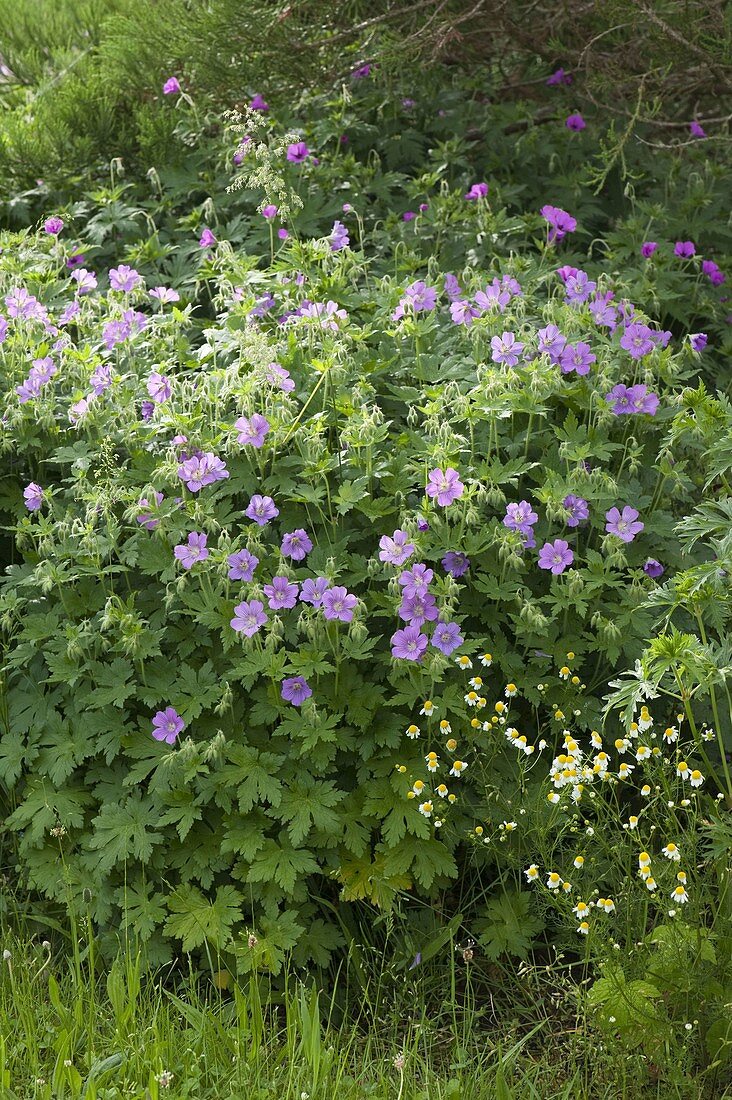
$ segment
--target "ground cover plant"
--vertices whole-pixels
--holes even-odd
[[[719,1095],[729,1066],[729,642],[729,386],[720,165],[701,145],[674,153],[673,211],[656,206],[653,185],[610,225],[590,191],[573,181],[585,129],[576,119],[552,135],[567,161],[543,193],[500,173],[501,150],[545,158],[536,129],[521,143],[509,131],[524,108],[486,106],[463,84],[447,86],[438,112],[405,96],[387,105],[372,74],[359,73],[347,94],[317,100],[311,122],[289,129],[258,95],[222,137],[202,128],[182,73],[165,80],[176,140],[195,149],[195,166],[182,181],[154,173],[148,198],[119,181],[46,211],[37,229],[5,233],[0,256],[4,571],[0,589],[4,645],[0,782],[6,862],[38,919],[62,937],[68,911],[83,922],[83,983],[120,951],[150,972],[186,957],[225,992],[227,1023],[243,988],[335,973],[347,955],[362,992],[370,987],[363,942],[388,943],[393,992],[433,960],[458,957],[485,998],[503,973],[548,966],[573,1021],[582,1020],[584,1074],[594,1033],[618,1052],[610,1088],[629,1090],[633,1072],[676,1095]],[[468,127],[500,117],[503,141],[475,172]],[[168,1066],[138,1059],[134,1087],[155,1089]],[[451,991],[470,1020],[468,982],[452,970]],[[232,190],[202,198],[204,182],[225,178]],[[534,1026],[522,1011],[520,1042]]]

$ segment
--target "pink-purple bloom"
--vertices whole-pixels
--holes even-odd
[[[565,281],[566,293],[566,301],[571,304],[580,304],[584,303],[596,288],[596,282],[590,280],[586,272],[581,270],[576,270],[573,274],[568,276]]]
[[[648,390],[645,385],[639,384],[629,387],[618,383],[604,398],[610,405],[610,411],[617,416],[641,413],[651,415],[655,415],[660,403],[658,396]]]
[[[348,231],[345,225],[337,219],[333,225],[329,240],[330,246],[330,250],[334,252],[342,250],[348,247],[350,243],[350,239]]]
[[[524,535],[533,535],[532,527],[538,520],[538,515],[532,508],[531,504],[527,500],[523,500],[518,503],[509,503],[506,509],[506,513],[503,520],[503,525],[509,529],[517,531]]]
[[[624,506],[622,512],[615,506],[606,513],[606,532],[615,536],[627,543],[633,541],[636,535],[644,529],[644,523],[638,520],[639,512],[630,506]]]
[[[422,589],[411,595],[404,594],[398,610],[399,617],[412,625],[421,626],[426,622],[437,620],[439,613],[435,598],[427,589]]]
[[[161,404],[169,399],[172,391],[171,383],[169,378],[157,372],[153,372],[149,377],[147,383],[147,390],[151,398],[155,404]]]
[[[163,95],[171,95],[181,93],[181,86],[179,80],[174,76],[170,76],[163,86]]]
[[[312,549],[313,544],[307,533],[304,529],[296,529],[295,531],[287,533],[283,536],[281,547],[281,554],[286,557],[290,557],[295,561],[302,561]]]
[[[634,322],[626,326],[619,343],[623,349],[628,351],[632,358],[641,358],[650,353],[655,347],[652,330],[643,323]]]
[[[267,621],[267,616],[262,602],[258,600],[242,601],[234,607],[234,616],[230,621],[230,625],[235,632],[242,633],[247,637],[252,637]]]
[[[518,364],[520,356],[524,349],[524,344],[518,341],[514,333],[504,331],[500,337],[496,336],[492,337],[491,342],[491,347],[492,351],[491,356],[492,360],[512,368]]]
[[[700,332],[700,333],[689,334],[689,341],[692,348],[695,352],[700,353],[706,348],[708,341],[708,334]]]
[[[456,579],[467,573],[470,567],[470,560],[468,556],[462,552],[448,551],[443,558],[441,562],[443,569],[454,578]]]
[[[110,269],[109,274],[110,287],[114,290],[124,292],[132,292],[142,280],[139,272],[127,265],[121,263],[118,267]]]
[[[281,695],[284,700],[291,703],[295,706],[301,706],[313,693],[306,679],[302,676],[288,677],[282,682],[281,689]]]
[[[271,584],[262,586],[264,593],[268,598],[269,607],[273,610],[290,609],[294,607],[297,601],[299,586],[297,582],[291,582],[287,576],[280,575],[273,577]]]
[[[503,313],[510,302],[511,298],[510,292],[503,283],[496,278],[494,278],[491,284],[487,285],[484,291],[478,291],[475,296],[475,302],[482,309],[491,311],[495,309]]]
[[[665,568],[657,559],[650,558],[644,563],[643,570],[647,576],[656,579],[663,575]]]
[[[434,576],[433,570],[422,563],[417,563],[409,569],[403,570],[398,579],[400,585],[404,596],[411,597],[416,595],[425,593]]]
[[[565,540],[558,539],[553,542],[546,542],[539,553],[538,564],[541,569],[550,570],[552,574],[557,575],[561,574],[574,562],[574,553]]]
[[[562,352],[559,361],[561,370],[564,374],[575,372],[581,376],[588,375],[592,363],[596,362],[596,357],[592,351],[590,345],[580,340],[577,344],[567,344]]]
[[[272,219],[277,216],[278,211],[278,207],[274,204],[268,204],[263,207],[261,212],[264,218],[268,220]]]
[[[217,238],[211,229],[205,226],[198,241],[200,249],[211,249],[217,242]]]
[[[40,510],[42,506],[44,498],[44,490],[40,485],[34,482],[30,482],[23,490],[24,501],[28,511],[33,512]]]
[[[469,300],[459,300],[451,303],[449,308],[452,320],[455,324],[470,327],[475,319],[480,316],[480,309],[476,308]]]
[[[548,354],[554,363],[558,362],[567,342],[566,338],[554,324],[550,324],[538,331],[538,349],[540,353]]]
[[[328,620],[334,621],[351,622],[353,618],[353,614],[358,601],[356,596],[348,592],[344,586],[335,586],[325,590],[322,599],[323,616]]]
[[[138,507],[143,510],[137,515],[136,520],[138,524],[148,531],[153,531],[159,527],[160,520],[152,514],[152,507],[147,497],[140,499]],[[163,493],[155,491],[154,494],[154,507],[158,508],[161,504],[164,498]]]
[[[548,77],[545,83],[549,86],[570,85],[573,80],[572,74],[565,71],[564,68],[560,67]]]
[[[701,268],[703,273],[708,277],[713,286],[717,286],[722,285],[725,281],[726,277],[714,260],[702,260]]]
[[[97,278],[94,272],[82,267],[76,269],[72,272],[71,277],[77,284],[77,293],[80,295],[89,293],[97,287]]]
[[[301,602],[310,604],[315,607],[321,606],[323,599],[323,595],[328,588],[330,583],[327,577],[322,576],[315,578],[307,578],[302,584],[299,598]]]
[[[185,728],[185,722],[171,705],[163,710],[158,711],[152,721],[152,737],[158,741],[165,742],[172,745]]]
[[[682,258],[691,258],[694,256],[696,251],[694,242],[690,241],[679,241],[675,243],[674,250],[675,255]]]
[[[394,531],[393,536],[383,535],[379,542],[380,551],[379,558],[383,562],[398,566],[402,565],[415,551],[415,545],[409,541],[409,535],[404,531],[400,529]]]
[[[464,486],[460,479],[458,471],[451,467],[444,469],[436,468],[429,472],[426,492],[428,497],[435,499],[437,504],[442,507],[447,507],[462,496],[464,490]]]
[[[567,526],[573,528],[579,526],[579,523],[589,518],[589,508],[587,500],[573,494],[568,494],[562,502],[567,514],[566,522]]]
[[[562,209],[548,204],[541,207],[541,213],[549,225],[548,242],[561,241],[567,234],[576,230],[577,224],[576,219]]]
[[[310,154],[309,147],[302,141],[288,145],[286,156],[288,161],[292,163],[299,164],[305,161]]]
[[[658,249],[658,243],[653,241],[647,241],[642,244],[641,249],[641,254],[643,258],[649,258]]]
[[[692,120],[689,127],[689,131],[692,137],[697,138],[705,138],[707,135],[700,123],[696,120]]]
[[[396,631],[390,639],[393,658],[415,661],[421,661],[427,649],[429,641],[427,635],[423,634],[418,626],[410,625]]]
[[[249,105],[252,110],[264,113],[269,112],[269,106],[263,97],[260,93],[256,93],[251,100]]]
[[[64,227],[64,221],[58,216],[50,216],[44,223],[44,232],[47,234],[56,236],[60,234]]]
[[[178,468],[178,476],[185,483],[188,490],[195,493],[204,487],[229,477],[229,473],[223,461],[214,454],[209,452],[193,455],[185,459]]]
[[[207,537],[205,533],[191,532],[188,537],[187,543],[174,546],[174,556],[186,570],[191,569],[195,563],[206,560],[211,553],[207,547]]]
[[[574,132],[580,132],[586,127],[586,123],[583,117],[579,112],[575,112],[567,117],[565,124],[567,128]]]
[[[435,626],[432,636],[432,645],[446,656],[449,656],[463,643],[464,639],[460,632],[459,624],[452,622],[445,622],[441,620]]]
[[[266,418],[260,414],[254,413],[250,418],[240,417],[235,421],[234,426],[238,433],[238,442],[243,445],[250,445],[257,449],[262,447],[266,436],[270,430],[270,425]]]
[[[251,499],[245,513],[247,517],[255,522],[260,526],[264,526],[279,514],[279,510],[275,505],[271,497],[258,494],[254,494]]]
[[[259,559],[246,548],[228,555],[227,560],[229,568],[228,573],[229,580],[248,582],[252,580],[256,568],[259,563]]]
[[[149,291],[149,296],[160,301],[161,304],[169,304],[178,302],[180,299],[178,292],[171,288],[163,286],[157,286]]]
[[[472,201],[487,197],[489,188],[487,182],[479,182],[471,185],[467,193],[465,193],[464,198],[469,201]]]

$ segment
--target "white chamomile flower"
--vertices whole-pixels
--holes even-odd
[[[504,695],[508,698],[513,698],[517,693],[517,686],[513,683],[508,683],[505,688]]]
[[[480,658],[480,663],[485,667],[490,667],[492,664],[492,655],[489,653],[484,653]]]
[[[695,769],[691,771],[689,780],[692,787],[700,787],[704,781],[704,777],[699,769]]]
[[[555,872],[550,872],[547,877],[546,885],[551,890],[558,890],[562,884],[561,876]]]
[[[429,818],[432,814],[433,810],[433,806],[432,801],[428,800],[419,805],[419,811],[424,817]]]
[[[465,655],[461,655],[455,659],[455,663],[463,670],[472,669],[472,662],[470,658]]]
[[[406,730],[406,736],[410,739],[415,739],[419,738],[421,732],[419,727],[411,723]]]
[[[531,883],[537,880],[540,876],[539,870],[536,864],[532,864],[523,872],[528,882]]]
[[[582,869],[584,865],[585,861],[585,857],[578,855],[573,862],[573,866],[577,869]]]
[[[468,765],[466,763],[459,760],[454,760],[453,764],[449,774],[456,777],[460,777]]]
[[[661,849],[664,856],[671,861],[676,862],[680,862],[681,856],[680,850],[675,843],[670,842]]]
[[[425,758],[425,760],[429,772],[433,773],[437,771],[439,766],[439,761],[436,752],[429,752]]]
[[[579,934],[588,935],[589,931],[589,923],[586,921],[581,921],[576,930]]]
[[[426,700],[423,705],[419,713],[425,716],[431,716],[437,709],[434,703],[430,700]]]
[[[670,896],[671,896],[672,900],[680,904],[684,904],[688,902],[689,898],[685,888],[683,884],[678,885],[680,886],[675,887]]]

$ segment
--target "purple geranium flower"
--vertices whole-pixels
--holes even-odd
[[[307,145],[301,141],[288,145],[286,156],[288,161],[292,163],[299,164],[303,162],[309,156],[310,152]]]
[[[708,341],[708,335],[704,333],[689,334],[689,341],[692,348],[695,352],[700,353],[706,348]]]
[[[351,622],[353,618],[353,613],[358,601],[356,596],[348,592],[344,586],[335,586],[325,591],[322,598],[323,613],[326,619],[347,622]]]
[[[431,311],[435,309],[437,301],[437,292],[435,288],[427,286],[423,280],[417,280],[406,287],[404,294],[392,316],[392,320],[400,320],[405,316],[406,310],[410,308],[415,313]]]
[[[259,559],[247,549],[243,549],[228,555],[227,560],[229,567],[228,576],[230,580],[248,582],[252,580],[255,569],[259,563]]]
[[[645,563],[643,567],[644,572],[651,578],[656,579],[663,575],[665,568],[660,562],[650,557]]]
[[[580,132],[586,127],[586,123],[582,115],[578,112],[576,112],[567,117],[565,124],[567,128],[574,132]]]
[[[674,254],[679,257],[684,258],[692,258],[695,254],[695,244],[691,241],[676,241],[674,248]]]
[[[419,626],[428,621],[435,621],[438,617],[439,613],[434,596],[425,589],[410,596],[404,595],[398,610],[399,617],[412,625]]]
[[[565,281],[566,293],[565,299],[567,303],[579,305],[585,302],[589,297],[592,292],[596,290],[597,283],[591,280],[584,270],[578,270],[573,274],[568,276]]]
[[[572,74],[568,73],[561,67],[549,76],[545,82],[547,86],[570,85],[573,79]]]
[[[639,512],[629,506],[624,506],[621,513],[617,507],[610,509],[605,516],[607,522],[605,528],[606,532],[615,536],[627,543],[633,541],[636,535],[644,529],[644,523],[638,520]]]
[[[286,701],[291,703],[295,706],[301,706],[304,701],[313,695],[312,690],[304,677],[300,676],[286,678],[282,683],[281,688],[282,698]]]
[[[152,721],[152,736],[158,741],[165,742],[172,745],[185,727],[185,722],[171,705],[163,710],[158,711]]]
[[[567,514],[566,522],[568,527],[575,527],[579,526],[580,522],[589,518],[589,508],[588,503],[585,499],[570,493],[563,500],[563,505],[566,510]]]
[[[579,376],[588,375],[592,363],[596,362],[596,357],[587,343],[580,341],[575,345],[567,344],[562,353],[559,361],[562,373],[576,372]]]
[[[77,284],[77,291],[79,295],[85,294],[89,293],[97,287],[97,278],[94,272],[90,271],[82,267],[72,271],[71,277]]]
[[[175,546],[174,551],[174,556],[181,564],[186,569],[191,569],[196,562],[202,561],[208,558],[210,553],[207,547],[207,537],[205,533],[190,532],[187,544],[180,544]]]
[[[449,273],[445,275],[444,284],[445,293],[450,301],[452,302],[456,301],[462,297],[463,292],[459,284],[458,280],[454,274]]]
[[[171,288],[163,286],[157,286],[149,291],[149,297],[159,300],[161,304],[169,304],[177,302],[181,299],[177,291]]]
[[[307,533],[304,529],[298,529],[284,535],[281,546],[281,554],[294,560],[299,561],[303,560],[312,549],[313,544]]]
[[[235,421],[234,426],[238,433],[238,442],[243,445],[250,445],[257,449],[262,447],[266,436],[270,429],[270,425],[266,418],[255,412],[250,418],[240,417]]]
[[[393,658],[420,662],[427,648],[429,640],[426,634],[421,633],[419,627],[410,625],[395,632],[390,639]]]
[[[472,201],[487,197],[489,188],[487,182],[479,182],[472,185],[464,196],[465,200]]]
[[[379,559],[389,564],[400,566],[415,552],[415,546],[409,540],[409,535],[405,531],[398,529],[391,536],[383,535],[379,542],[380,550]]]
[[[538,331],[538,349],[540,353],[544,353],[549,355],[553,362],[558,362],[567,342],[566,337],[562,335],[557,326],[550,324]]]
[[[330,237],[330,251],[335,252],[347,248],[350,243],[350,239],[348,231],[344,224],[337,219],[333,225]]]
[[[451,467],[444,470],[435,467],[428,475],[428,484],[426,488],[427,496],[436,500],[437,504],[442,507],[447,507],[463,495],[464,486],[459,477],[458,471]]]
[[[653,332],[649,327],[641,323],[635,322],[626,326],[619,343],[623,349],[629,352],[632,358],[639,359],[650,353],[654,347]]]
[[[541,213],[549,225],[548,242],[561,241],[567,233],[572,232],[576,230],[577,224],[576,219],[562,209],[547,204],[541,208]]]
[[[265,219],[270,220],[276,216],[278,212],[278,207],[274,204],[268,204],[263,207],[261,213]]]
[[[506,514],[503,520],[503,525],[508,528],[519,532],[525,535],[531,535],[533,526],[538,520],[538,514],[534,512],[530,503],[524,500],[518,503],[511,503],[507,505]]]
[[[118,267],[110,269],[109,274],[110,287],[114,290],[124,292],[132,292],[141,281],[141,276],[136,270],[125,264],[120,264]]]
[[[217,239],[212,230],[205,226],[198,241],[200,249],[210,249],[217,243]]]
[[[470,327],[475,319],[480,316],[480,310],[475,307],[469,300],[459,300],[452,303],[449,308],[452,320],[455,324]]]
[[[85,418],[89,412],[94,395],[90,394],[87,398],[80,399],[69,407],[68,415],[69,421],[73,426],[77,426]]]
[[[181,93],[181,86],[179,80],[174,76],[170,76],[163,86],[163,95],[171,95]]]
[[[254,494],[251,499],[245,513],[248,518],[254,521],[260,526],[264,526],[271,520],[275,518],[279,515],[279,510],[275,505],[271,497],[258,494]]]
[[[441,562],[443,569],[454,578],[456,579],[467,573],[470,567],[470,560],[467,555],[461,552],[448,551],[443,558]]]
[[[281,575],[273,577],[271,585],[263,585],[263,592],[268,598],[269,607],[273,610],[290,609],[294,607],[297,601],[299,586],[296,582],[291,582],[288,577]]]
[[[714,260],[703,260],[701,265],[702,273],[706,275],[714,286],[722,285],[725,281],[726,277]]]
[[[47,234],[56,236],[61,233],[64,227],[64,221],[58,216],[50,216],[44,223],[44,232]]]
[[[145,529],[149,531],[156,530],[160,523],[160,520],[156,518],[148,511],[142,511],[136,518],[137,523]],[[154,494],[154,506],[159,507],[164,498],[164,494],[156,491]],[[141,498],[138,507],[142,509],[150,509],[151,507],[148,498]]]
[[[496,336],[492,337],[491,341],[492,355],[492,360],[510,367],[516,366],[524,349],[524,344],[518,341],[514,333],[504,331],[500,337]]]
[[[44,498],[44,491],[42,487],[35,482],[31,482],[24,488],[23,493],[25,505],[29,512],[39,511],[42,506]]]
[[[191,492],[197,492],[203,487],[228,478],[229,474],[223,461],[211,452],[193,455],[182,462],[177,471],[180,478]]]
[[[705,138],[707,135],[700,123],[696,120],[692,120],[689,127],[689,131],[692,137],[697,138]]]
[[[234,616],[230,621],[230,625],[235,632],[242,633],[247,637],[252,637],[268,621],[262,602],[258,600],[243,601],[234,607]]]
[[[549,570],[555,575],[562,574],[565,570],[574,560],[574,554],[566,541],[558,538],[552,543],[546,542],[539,553],[538,564],[541,569]]]
[[[320,576],[315,579],[311,578],[307,578],[302,584],[300,595],[300,601],[318,607],[322,605],[324,592],[329,588],[329,579],[323,576]]]
[[[149,377],[147,383],[147,391],[155,404],[161,404],[169,399],[172,391],[171,383],[169,378],[157,372],[153,372]]]
[[[475,302],[482,309],[491,311],[496,310],[503,313],[510,302],[511,296],[510,292],[503,283],[496,278],[494,278],[491,284],[487,285],[484,291],[478,291],[475,296]]]
[[[400,585],[404,596],[409,597],[425,593],[434,576],[433,570],[421,563],[418,563],[409,569],[402,571],[398,579]]]
[[[269,112],[269,106],[260,93],[256,93],[250,102],[250,109],[264,113]]]
[[[658,249],[658,243],[653,241],[643,242],[641,249],[641,254],[643,258],[648,258]]]
[[[452,622],[443,622],[441,619],[437,624],[432,635],[432,645],[446,656],[448,656],[463,643],[464,639],[460,632],[459,624]]]
[[[609,402],[611,411],[617,416],[639,413],[655,415],[660,403],[657,395],[648,391],[645,385],[639,384],[632,387],[627,387],[622,384],[618,384],[605,396],[605,400]]]

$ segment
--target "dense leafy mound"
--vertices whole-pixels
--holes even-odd
[[[304,141],[265,132],[242,147],[239,213],[230,225],[170,228],[164,248],[139,247],[140,272],[124,262],[94,273],[77,258],[86,244],[52,221],[41,234],[6,237],[0,267],[5,302],[2,447],[11,456],[1,504],[13,518],[15,556],[2,585],[8,720],[0,761],[24,882],[56,900],[91,898],[90,914],[108,938],[118,929],[148,942],[152,959],[166,957],[173,936],[188,950],[207,942],[234,951],[239,965],[278,968],[291,947],[298,963],[326,961],[342,934],[326,917],[337,895],[386,905],[399,891],[432,896],[462,875],[491,876],[496,856],[463,845],[477,819],[497,826],[521,791],[537,817],[553,812],[525,759],[531,746],[558,746],[566,714],[579,731],[600,726],[601,695],[612,671],[638,657],[651,622],[642,605],[660,576],[682,566],[673,526],[700,497],[704,441],[688,428],[685,388],[698,371],[704,338],[674,340],[624,297],[624,282],[562,262],[584,226],[555,206],[511,215],[470,177],[381,220],[369,202],[382,177],[353,160],[316,164]],[[666,242],[658,269],[679,278],[693,264]],[[485,679],[468,686],[457,662],[482,653]],[[506,752],[496,735],[509,720],[532,735]],[[514,930],[507,941],[519,955],[527,946]],[[171,288],[154,261],[181,277]],[[531,921],[522,898],[517,923]],[[254,184],[266,188],[254,209]]]

